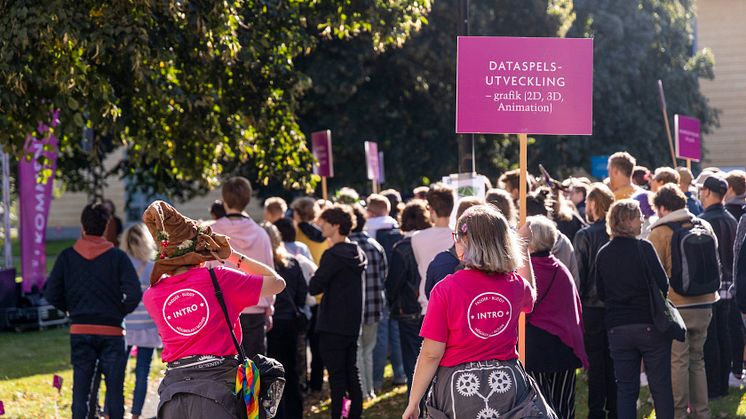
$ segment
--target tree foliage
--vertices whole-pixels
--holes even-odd
[[[712,53],[706,50],[695,51],[694,24],[694,2],[690,0],[663,1],[659,0],[614,1],[610,0],[575,0],[574,5],[577,18],[567,36],[594,38],[594,62],[593,135],[589,137],[558,138],[552,137],[538,139],[537,146],[530,151],[530,161],[543,163],[567,173],[575,168],[583,168],[590,172],[590,157],[625,150],[636,156],[640,163],[652,167],[672,165],[662,114],[659,105],[657,80],[661,79],[664,85],[670,124],[675,113],[697,117],[701,120],[704,132],[708,132],[718,124],[717,111],[708,105],[708,100],[700,93],[699,78],[714,78]]]
[[[435,0],[427,24],[400,48],[394,48],[380,55],[368,53],[365,39],[339,40],[322,43],[314,53],[298,64],[314,83],[303,102],[301,109],[301,125],[305,132],[324,129],[332,129],[336,180],[333,185],[349,184],[365,188],[366,178],[363,144],[366,140],[379,141],[379,150],[385,151],[386,185],[406,189],[435,180],[458,169],[455,123],[455,70],[458,2]],[[471,0],[470,31],[471,35],[538,36],[562,36],[572,24],[572,2],[568,0]],[[504,136],[477,136],[477,170],[492,177],[501,170],[517,162],[517,142]]]
[[[311,188],[317,179],[311,172],[312,160],[296,117],[298,102],[312,81],[295,67],[295,59],[313,51],[321,39],[344,39],[365,34],[365,51],[381,51],[389,45],[401,45],[411,32],[419,28],[430,6],[429,0],[358,1],[346,0],[196,0],[70,1],[20,2],[0,0],[0,145],[20,158],[26,137],[55,109],[59,109],[61,124],[54,133],[60,138],[60,176],[72,190],[91,188],[85,177],[102,164],[103,157],[116,146],[125,145],[129,152],[113,172],[131,177],[134,188],[184,199],[213,187],[221,175],[249,171],[263,184],[274,178],[288,188]],[[95,133],[83,141],[86,127]]]

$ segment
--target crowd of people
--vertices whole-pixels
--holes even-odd
[[[96,371],[102,371],[107,387],[105,409],[110,418],[124,417],[123,378],[130,347],[137,347],[136,385],[131,414],[136,418],[141,413],[153,349],[163,346],[162,359],[169,365],[159,389],[159,417],[237,417],[235,393],[250,394],[250,379],[241,390],[235,388],[235,370],[241,371],[243,354],[249,359],[264,355],[277,360],[284,369],[285,386],[274,414],[280,418],[303,418],[304,396],[321,391],[327,371],[333,419],[363,417],[363,403],[382,392],[384,366],[391,362],[395,384],[407,384],[408,403],[402,418],[505,417],[575,417],[576,371],[583,368],[588,376],[588,418],[635,418],[641,385],[649,386],[657,418],[710,418],[709,401],[727,395],[730,386],[743,384],[745,292],[746,282],[746,172],[706,168],[695,178],[687,168],[660,167],[652,171],[637,165],[632,155],[621,151],[608,158],[608,178],[595,182],[583,177],[554,180],[548,174],[527,180],[526,222],[519,224],[519,171],[505,172],[483,197],[455,198],[454,190],[442,182],[414,189],[408,201],[392,188],[362,198],[353,188],[341,188],[333,202],[306,196],[287,202],[278,196],[265,199],[263,221],[259,224],[246,213],[253,191],[247,178],[227,179],[206,223],[190,219],[160,200],[147,208],[142,222],[123,231],[119,251],[107,237],[113,223],[112,209],[102,204],[89,204],[82,213],[83,237],[59,256],[46,285],[46,300],[69,313],[74,380],[72,417],[85,419],[95,412]],[[655,325],[654,298],[668,298],[686,325],[686,337],[679,341]],[[526,317],[524,362],[518,362],[519,318],[522,312]]]

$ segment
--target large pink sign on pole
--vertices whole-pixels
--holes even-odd
[[[312,144],[312,153],[319,163],[314,165],[314,173],[320,176],[327,177],[334,177],[332,147],[331,138],[331,130],[325,130],[323,131],[314,132],[311,134]]]
[[[372,142],[366,141],[365,144],[366,161],[367,169],[367,176],[369,180],[379,181],[380,177],[380,170],[379,155],[377,146],[377,142]]]
[[[592,135],[593,39],[562,38],[480,37],[462,36],[458,38],[457,67],[456,133],[479,133],[585,135]]]
[[[46,228],[52,196],[52,189],[57,157],[57,139],[50,129],[59,125],[58,114],[55,110],[52,115],[52,120],[49,126],[40,123],[37,132],[45,137],[38,139],[31,135],[27,137],[25,148],[26,157],[22,158],[18,165],[19,175],[20,229],[21,263],[23,282],[21,287],[26,294],[35,290],[41,291],[47,275],[45,251]],[[46,170],[46,183],[40,183],[39,179]],[[38,159],[42,156],[46,157],[47,161],[43,165]]]
[[[699,162],[701,158],[701,127],[698,119],[676,114],[674,123],[675,125],[675,135],[676,157],[686,159]]]

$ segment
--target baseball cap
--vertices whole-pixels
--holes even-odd
[[[702,187],[714,192],[722,196],[725,195],[728,189],[728,185],[726,181],[720,177],[715,175],[711,175],[705,180]]]

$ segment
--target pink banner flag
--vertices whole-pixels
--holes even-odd
[[[4,415],[5,414],[4,405],[2,401],[0,401],[0,416]]]
[[[561,135],[592,135],[593,77],[593,39],[496,37],[460,36],[458,40],[457,67],[456,133],[550,134]]]
[[[376,142],[372,142],[366,141],[365,144],[366,161],[367,171],[367,179],[375,181],[379,181],[380,177],[380,166],[378,150]]]
[[[53,181],[56,168],[57,150],[57,139],[52,130],[59,124],[58,111],[53,111],[51,117],[51,121],[49,125],[40,122],[36,133],[41,139],[33,135],[28,135],[25,146],[25,155],[19,162],[19,174],[18,183],[20,207],[20,228],[21,264],[23,281],[22,288],[24,292],[41,291],[47,275],[45,251],[46,228],[52,196]],[[39,157],[45,157],[47,161],[41,162]]]
[[[57,389],[59,393],[61,391],[63,383],[63,378],[60,376],[55,374],[53,377],[53,387]]]
[[[312,152],[318,163],[314,165],[314,173],[320,176],[327,177],[329,178],[334,176],[331,136],[331,131],[329,130],[314,132],[311,134],[312,144]]]
[[[675,127],[675,133],[676,155],[680,158],[696,161],[700,161],[701,157],[701,127],[698,119],[676,114],[674,119]]]

